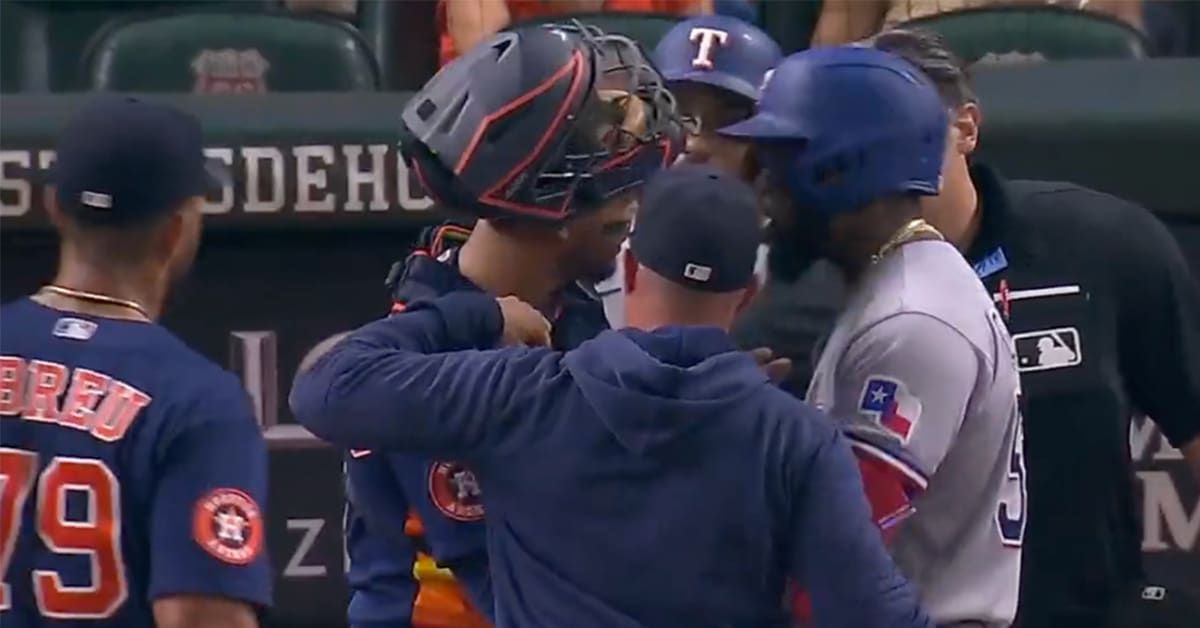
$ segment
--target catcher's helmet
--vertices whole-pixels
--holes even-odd
[[[765,73],[782,59],[782,51],[769,35],[754,26],[736,18],[719,15],[706,15],[681,21],[663,36],[653,52],[654,62],[668,82],[698,82],[720,88],[751,100],[756,100]]]
[[[722,134],[750,139],[757,143],[761,160],[776,184],[788,190],[798,204],[826,214],[857,209],[883,196],[899,193],[934,195],[939,194],[948,116],[934,85],[915,67],[897,56],[866,47],[845,46],[805,50],[784,59],[766,82],[755,116],[720,130]]]
[[[483,218],[512,217],[559,221],[643,183],[652,173],[671,164],[685,137],[672,97],[635,43],[622,36],[604,34],[596,28],[575,23],[529,26],[498,34],[445,66],[407,104],[402,115],[401,151],[431,194],[445,205]]]

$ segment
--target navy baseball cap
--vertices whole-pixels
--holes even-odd
[[[222,167],[204,157],[201,125],[195,117],[167,105],[148,102],[131,97],[107,95],[90,100],[69,121],[59,137],[55,162],[50,171],[50,181],[55,187],[59,207],[65,213],[91,224],[118,225],[133,224],[176,209],[182,201],[191,196],[202,196],[226,182],[227,174]]]
[[[640,264],[673,282],[691,289],[708,292],[729,292],[747,287],[753,279],[758,247],[762,241],[762,225],[754,192],[750,186],[739,178],[715,167],[699,164],[681,164],[657,173],[644,187],[640,199],[640,207],[630,241],[632,252]]]

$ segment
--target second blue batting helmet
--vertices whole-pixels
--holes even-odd
[[[895,55],[857,45],[812,49],[793,54],[780,63],[767,82],[753,117],[720,130],[722,134],[749,139],[758,145],[760,158],[776,184],[787,189],[799,204],[826,214],[854,210],[882,197],[900,193],[935,195],[939,193],[949,115],[934,86],[917,68]]]
[[[682,21],[665,34],[654,50],[653,61],[668,82],[696,82],[711,85],[755,101],[765,73],[782,59],[782,51],[769,35],[754,26],[736,18],[719,15],[705,15]]]

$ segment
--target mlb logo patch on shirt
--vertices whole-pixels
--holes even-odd
[[[63,317],[56,321],[51,334],[56,337],[80,341],[87,341],[93,336],[98,326],[96,323],[88,320],[70,317]]]
[[[907,443],[919,419],[921,412],[920,400],[909,394],[905,385],[897,379],[881,376],[873,376],[868,378],[864,386],[859,408],[860,412],[872,419],[889,432],[898,436],[902,443]]]
[[[1079,333],[1073,326],[1064,328],[1050,329],[1019,333],[1012,336],[1018,359],[1018,371],[1023,372],[1034,372],[1055,369],[1074,367],[1082,364],[1082,350]]]

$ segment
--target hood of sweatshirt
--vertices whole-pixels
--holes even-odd
[[[743,411],[750,396],[771,384],[764,372],[748,354],[737,349],[727,332],[713,327],[679,327],[663,327],[651,332],[629,329],[605,332],[566,355],[565,364],[587,402],[623,446],[635,454],[650,455],[658,448],[719,419]]]

